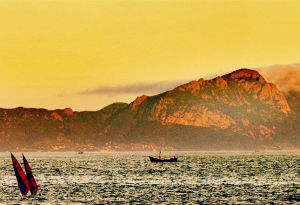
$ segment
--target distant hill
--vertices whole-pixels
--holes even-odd
[[[241,69],[211,80],[201,79],[197,81],[193,81],[155,96],[139,96],[131,104],[117,103],[110,105],[99,111],[93,112],[74,112],[69,108],[62,110],[28,109],[24,108],[8,109],[0,109],[0,151],[27,150],[38,151],[94,150],[151,150],[155,149],[186,150],[243,150],[266,149],[300,149],[300,132],[299,128],[300,104],[300,92],[293,91],[285,95],[277,89],[275,85],[268,82],[256,71],[247,69]]]
[[[108,120],[121,110],[129,105],[125,103],[115,103],[98,111],[92,112],[74,112],[69,108],[62,110],[49,110],[43,109],[23,108],[21,107],[13,109],[0,109],[0,151],[12,151],[10,150],[22,151],[29,150],[36,151],[75,150],[81,149],[90,150],[94,150],[97,146],[102,144],[102,139],[99,139],[99,133],[107,124]]]

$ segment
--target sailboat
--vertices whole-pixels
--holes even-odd
[[[15,173],[22,196],[24,196],[28,193],[29,189],[32,195],[36,195],[37,189],[38,188],[35,180],[30,167],[24,155],[23,156],[23,160],[26,173],[26,176],[25,174],[19,163],[12,153],[11,152],[11,156],[14,169]]]
[[[14,169],[15,173],[18,183],[18,185],[20,189],[22,196],[25,196],[28,192],[30,189],[29,181],[28,180],[19,163],[12,153],[11,152],[11,156]]]
[[[23,161],[26,173],[26,176],[29,182],[30,187],[30,191],[32,195],[36,195],[37,189],[38,189],[35,179],[33,175],[30,167],[28,163],[28,162],[23,154],[22,153],[23,157]]]

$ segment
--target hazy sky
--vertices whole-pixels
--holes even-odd
[[[75,110],[97,110],[115,101],[131,102],[139,94],[154,94],[164,89],[169,89],[185,81],[201,78],[231,71],[241,67],[258,67],[276,64],[290,64],[300,62],[300,0],[235,0],[229,1],[209,0],[47,0],[0,0],[0,7],[0,107],[9,108],[20,106],[31,107],[60,108],[71,107]]]

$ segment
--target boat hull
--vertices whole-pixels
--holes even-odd
[[[172,157],[174,158],[166,159],[161,159],[149,156],[150,161],[153,162],[178,162],[178,158]]]

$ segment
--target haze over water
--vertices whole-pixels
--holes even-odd
[[[154,154],[147,152],[97,153],[85,153],[81,155],[74,153],[24,153],[30,164],[39,187],[38,194],[35,198],[28,196],[22,199],[18,188],[9,153],[0,153],[0,204],[80,204],[84,203],[91,204],[131,203],[136,204],[147,204],[151,203],[168,204],[194,203],[215,204],[225,203],[252,204],[263,203],[300,204],[300,151],[288,152],[281,151],[279,152],[176,152],[182,162],[174,163],[150,163],[148,156]],[[174,152],[163,152],[164,156],[174,156]],[[14,153],[21,165],[21,153]]]

